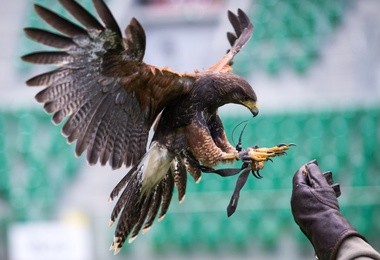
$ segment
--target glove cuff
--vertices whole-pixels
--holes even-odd
[[[309,239],[312,243],[318,258],[322,260],[335,259],[338,251],[341,245],[345,239],[351,236],[357,236],[364,239],[350,224],[341,214],[338,210],[332,209],[331,208],[328,210],[319,212],[313,215],[309,220],[310,225],[307,231]]]
[[[320,241],[312,241],[316,254],[320,260],[330,260],[336,259],[336,257],[340,247],[344,241],[346,239],[352,236],[356,236],[359,237],[365,241],[367,240],[363,237],[363,236],[350,226],[349,226],[340,233],[338,234],[331,234],[331,238],[335,236],[332,240],[324,238],[326,239],[324,242]]]
[[[330,254],[330,258],[328,259],[336,259],[339,249],[344,241],[348,238],[354,236],[359,237],[365,241],[367,242],[366,238],[364,237],[354,229],[353,228],[349,228],[351,229],[344,230],[338,238]]]

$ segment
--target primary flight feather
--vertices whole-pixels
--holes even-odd
[[[111,224],[118,219],[113,243],[111,248],[118,252],[128,237],[131,242],[142,230],[149,229],[156,217],[163,218],[167,211],[172,197],[174,186],[178,189],[178,198],[181,202],[185,196],[187,172],[197,181],[201,180],[201,170],[219,163],[241,158],[241,154],[228,142],[220,119],[217,112],[219,107],[228,103],[241,104],[250,110],[255,117],[258,112],[255,92],[246,80],[232,73],[231,63],[233,58],[251,37],[253,26],[245,13],[238,8],[237,15],[229,11],[227,15],[235,31],[226,34],[231,47],[221,60],[208,69],[184,74],[147,64],[143,60],[146,43],[145,31],[137,20],[133,17],[124,32],[124,38],[111,12],[102,0],[92,0],[100,21],[73,0],[58,0],[62,5],[82,26],[75,24],[46,8],[36,4],[35,9],[38,15],[57,32],[34,28],[25,28],[26,35],[35,41],[61,50],[58,51],[42,51],[26,55],[21,58],[30,63],[58,65],[57,69],[35,76],[27,81],[28,86],[44,87],[36,96],[36,100],[44,105],[46,111],[53,114],[54,123],[59,124],[66,118],[62,131],[70,143],[76,141],[75,151],[78,156],[87,150],[87,159],[90,164],[106,165],[107,161],[114,170],[123,166],[131,166],[130,170],[114,189],[110,196],[111,200],[118,196],[118,200],[111,215]],[[147,149],[148,134],[152,127],[156,131]]]

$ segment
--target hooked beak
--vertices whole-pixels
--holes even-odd
[[[259,111],[257,104],[257,103],[251,100],[247,101],[246,101],[242,103],[245,106],[250,110],[253,116],[254,117],[258,115]]]

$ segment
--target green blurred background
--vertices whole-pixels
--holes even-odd
[[[229,26],[225,13],[227,9],[240,7],[247,11],[255,26],[254,36],[234,62],[235,71],[249,80],[257,91],[261,108],[260,115],[253,119],[239,107],[231,106],[220,109],[229,140],[237,140],[239,131],[232,131],[240,122],[249,119],[243,138],[243,146],[272,146],[279,143],[297,143],[286,155],[267,164],[261,172],[263,179],[250,178],[242,191],[237,211],[231,218],[227,218],[226,211],[237,177],[226,178],[204,173],[200,183],[196,184],[189,178],[185,203],[178,204],[175,195],[169,213],[162,222],[155,224],[150,232],[124,248],[118,256],[113,256],[107,249],[112,240],[112,229],[107,228],[108,218],[113,205],[106,202],[112,188],[127,170],[110,171],[107,167],[87,166],[84,159],[74,158],[73,145],[68,145],[60,133],[60,127],[53,126],[49,117],[32,101],[36,90],[24,87],[23,81],[31,75],[43,70],[22,63],[17,57],[40,47],[22,36],[22,27],[29,26],[45,27],[32,10],[32,1],[18,0],[8,4],[1,10],[2,84],[3,95],[0,109],[0,259],[43,259],[34,257],[54,255],[54,259],[64,259],[63,252],[75,259],[313,259],[313,250],[294,222],[290,210],[291,182],[293,174],[302,164],[316,158],[322,170],[332,170],[335,180],[341,184],[342,195],[339,199],[342,211],[349,221],[365,236],[376,249],[380,250],[380,157],[377,152],[380,145],[380,30],[376,26],[380,21],[377,16],[380,6],[377,1],[308,1],[282,0],[230,1],[207,0],[201,1],[108,1],[121,27],[134,15],[142,22],[148,35],[147,60],[156,65],[169,65],[177,70],[188,70],[210,66],[228,49],[225,32]],[[67,242],[78,232],[77,248],[69,243],[58,246],[50,242],[60,237]],[[57,1],[34,1],[65,14]],[[80,2],[93,11],[90,0]],[[30,252],[29,257],[18,254],[19,249]],[[34,243],[31,238],[46,238]]]

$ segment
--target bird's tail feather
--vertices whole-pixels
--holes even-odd
[[[115,187],[110,196],[111,201],[121,193],[111,214],[110,224],[112,224],[119,218],[115,231],[114,240],[109,250],[114,250],[115,254],[119,252],[122,246],[129,237],[128,242],[132,242],[140,232],[144,233],[148,231],[157,217],[159,221],[163,219],[169,208],[175,185],[178,190],[178,198],[181,203],[184,199],[186,188],[186,168],[181,158],[177,157],[171,158],[168,162],[169,164],[167,168],[161,166],[161,169],[166,169],[162,179],[157,179],[157,183],[148,189],[143,186],[151,182],[144,182],[144,175],[146,178],[146,168],[150,166],[151,158],[149,153],[152,149],[146,154],[139,163],[135,165],[119,183]],[[158,172],[155,174],[161,174]]]

